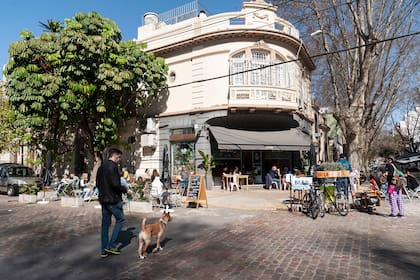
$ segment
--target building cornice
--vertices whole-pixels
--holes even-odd
[[[256,41],[264,40],[265,42],[269,42],[277,44],[283,44],[287,46],[292,50],[297,52],[301,48],[300,53],[299,51],[300,58],[305,66],[311,71],[315,70],[315,66],[305,46],[302,41],[290,35],[280,31],[272,30],[260,30],[241,28],[242,29],[228,30],[223,30],[194,36],[188,39],[176,42],[160,47],[149,49],[148,50],[157,56],[168,57],[170,53],[177,51],[182,51],[182,50],[206,43],[218,44],[219,41],[227,39],[236,39],[234,41],[240,39],[246,39],[250,38]]]

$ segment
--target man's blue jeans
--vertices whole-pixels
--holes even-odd
[[[344,189],[344,194],[347,199],[348,197],[348,178],[344,177],[345,178],[338,178],[336,182],[336,185],[337,193],[341,193],[341,190]]]
[[[119,202],[115,204],[102,204],[102,218],[101,241],[101,252],[104,252],[105,249],[111,248],[115,248],[117,239],[120,231],[123,225],[125,218],[123,211],[123,202]],[[111,219],[114,215],[116,222],[114,228],[112,232],[111,238],[109,241],[109,228],[111,224]]]

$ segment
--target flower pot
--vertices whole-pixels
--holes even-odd
[[[61,200],[61,206],[64,207],[79,207],[83,205],[83,199],[80,197],[62,197]]]
[[[45,193],[42,191],[41,191],[37,193],[37,198],[38,200],[42,200],[44,199],[49,201],[56,200],[57,200],[57,192],[55,191],[46,191]]]
[[[152,209],[152,202],[142,201],[129,201],[124,204],[124,210],[126,211],[140,213],[148,213],[153,212]]]
[[[333,178],[344,177],[348,177],[350,176],[350,172],[347,170],[328,170],[324,171],[316,171],[314,175],[315,178]]]
[[[24,203],[36,203],[37,199],[37,195],[33,194],[19,194],[19,202]]]

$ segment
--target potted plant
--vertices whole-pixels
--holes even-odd
[[[27,184],[22,186],[19,188],[19,202],[26,203],[36,203],[37,199],[37,192],[39,191],[39,187],[35,185],[31,185]]]
[[[64,186],[61,195],[61,206],[66,207],[78,207],[83,205],[82,191],[79,187],[79,183],[80,183],[79,179],[73,179],[68,183]]]
[[[205,172],[206,187],[207,189],[211,189],[213,185],[213,178],[211,173],[212,169],[216,167],[215,163],[212,156],[208,154],[205,154],[203,151],[199,150],[198,151],[200,155],[203,159],[203,161],[198,167],[204,170]]]
[[[150,189],[148,183],[142,183],[136,182],[131,184],[130,190],[127,194],[126,199],[126,206],[128,211],[137,212],[152,212],[152,203],[149,196],[150,192]]]
[[[319,178],[329,178],[346,177],[350,176],[350,172],[347,170],[345,170],[344,166],[336,162],[325,162],[320,165],[314,175],[314,177]]]

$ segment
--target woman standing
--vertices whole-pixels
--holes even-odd
[[[390,216],[393,217],[400,216],[400,217],[404,216],[404,208],[402,194],[402,189],[396,187],[396,182],[394,177],[397,176],[397,172],[396,174],[397,169],[394,164],[394,161],[392,157],[388,157],[387,159],[386,170],[385,174],[387,179],[388,187],[387,192],[389,196],[389,200],[391,209],[391,213]]]

